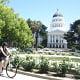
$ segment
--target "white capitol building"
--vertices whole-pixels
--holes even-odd
[[[67,48],[67,42],[64,38],[64,33],[67,33],[64,31],[65,27],[65,23],[63,15],[58,11],[60,10],[57,10],[55,14],[53,16],[52,21],[50,27],[49,31],[48,29],[47,38],[47,47],[50,48]]]

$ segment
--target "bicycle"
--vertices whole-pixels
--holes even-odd
[[[10,56],[9,57],[8,62],[6,66],[6,73],[9,78],[14,78],[16,76],[17,72],[17,71],[19,64],[18,64],[14,67],[12,64],[13,59],[14,61],[14,57]]]

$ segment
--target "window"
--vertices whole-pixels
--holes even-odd
[[[61,45],[59,45],[59,48],[61,48]]]
[[[58,39],[57,38],[56,43],[58,43]]]
[[[64,48],[64,44],[62,47]]]
[[[50,47],[51,49],[51,45],[50,43]]]
[[[54,41],[54,34],[53,36],[53,43]]]

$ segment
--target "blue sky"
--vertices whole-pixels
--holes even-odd
[[[9,6],[13,8],[16,13],[19,13],[20,16],[26,19],[31,18],[29,19],[35,20],[39,20],[48,27],[49,27],[52,19],[53,14],[55,13],[58,8],[59,10],[63,15],[66,22],[67,28],[68,28],[70,23],[74,22],[75,20],[80,19],[80,0],[12,0],[9,4]]]

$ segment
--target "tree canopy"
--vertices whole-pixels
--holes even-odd
[[[4,4],[3,5],[7,4],[10,0],[0,0],[0,4]]]
[[[33,40],[32,33],[29,27],[28,28],[28,24],[27,24],[25,19],[24,21],[24,19],[19,17],[13,10],[12,8],[5,6],[4,7],[1,3],[0,6],[0,40],[1,42],[4,41],[8,42],[10,45],[16,46],[22,48],[28,47],[32,45]]]
[[[43,24],[42,23],[41,21],[33,21],[30,19],[28,19],[27,22],[33,34],[33,35],[37,32],[36,36],[37,35],[38,38],[38,35],[42,37],[43,39],[42,44],[41,45],[45,47],[46,47],[47,41],[47,32],[46,31],[47,27]]]
[[[80,20],[75,20],[77,21],[73,22],[74,23],[70,25],[70,29],[67,33],[67,35],[66,33],[64,38],[67,40],[68,43],[68,47],[70,48],[73,48],[80,49]]]
[[[33,34],[38,30],[40,30],[40,29],[42,25],[43,24],[39,21],[33,21],[30,19],[28,19],[27,22]]]

